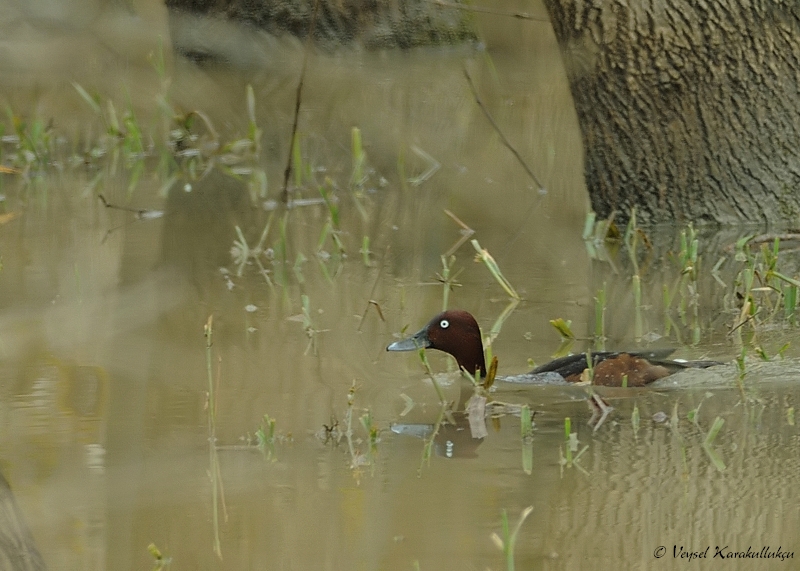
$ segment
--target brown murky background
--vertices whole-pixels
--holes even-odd
[[[693,568],[794,569],[800,556],[800,429],[794,419],[800,375],[795,365],[747,375],[744,400],[732,366],[712,389],[633,390],[608,396],[616,411],[595,433],[582,388],[501,388],[496,398],[536,409],[532,473],[525,474],[518,418],[508,415],[491,424],[483,443],[453,437],[456,458],[435,455],[422,466],[423,440],[390,431],[395,423],[430,425],[438,415],[437,399],[414,354],[387,354],[384,349],[403,329],[416,330],[442,307],[441,257],[461,236],[445,208],[469,225],[523,297],[493,344],[503,373],[517,373],[549,358],[560,342],[548,320],[563,316],[581,337],[594,332],[594,295],[606,283],[608,347],[636,347],[628,254],[620,253],[613,265],[591,259],[581,237],[588,201],[582,177],[580,136],[560,58],[548,23],[476,14],[484,46],[371,53],[354,50],[314,54],[309,61],[299,127],[304,163],[319,183],[327,177],[336,185],[346,258],[337,255],[330,237],[317,248],[329,212],[324,205],[298,206],[284,220],[288,265],[270,264],[272,286],[250,264],[239,277],[231,255],[237,224],[253,246],[271,214],[251,203],[245,184],[216,171],[188,187],[178,180],[166,198],[152,164],[134,185],[124,164],[99,161],[97,166],[54,165],[45,176],[0,175],[1,212],[21,214],[0,226],[0,463],[49,569],[152,569],[151,541],[180,569],[503,569],[506,563],[491,538],[507,509],[512,528],[524,507],[533,506],[516,544],[517,569],[678,569],[688,564],[672,551],[759,550],[794,552],[793,560],[704,561]],[[103,133],[104,126],[71,83],[135,113],[146,132],[159,123],[156,98],[164,93],[175,109],[204,111],[225,140],[247,131],[246,85],[254,90],[270,199],[279,198],[303,46],[245,29],[173,17],[157,2],[0,2],[0,104],[19,117],[49,119],[77,154]],[[677,346],[681,356],[732,359],[739,351],[725,333],[736,318],[725,289],[709,277],[701,279],[699,318],[667,324],[660,293],[680,276],[673,258],[679,227],[652,234],[655,250],[643,271],[643,330],[655,344]],[[456,253],[459,286],[450,293],[450,306],[468,308],[487,332],[509,301],[467,242]],[[203,324],[214,315],[213,371],[217,378],[217,437],[224,508],[219,509],[220,558],[215,553]],[[217,40],[231,64],[199,66],[173,54],[173,41],[192,41],[193,34]],[[493,117],[547,188],[540,193],[479,110],[463,77],[467,67]],[[363,194],[350,193],[352,127],[360,128],[370,170]],[[324,424],[343,427],[354,382],[354,447],[318,438]],[[744,229],[701,236],[703,262],[710,268]],[[249,446],[265,414],[274,418],[278,439],[271,455]],[[564,417],[570,417],[583,452],[576,466],[564,467]],[[133,214],[103,208],[97,192],[118,204],[166,211],[159,219],[135,221]],[[717,415],[726,421],[712,448],[725,466],[715,465],[702,443]],[[797,336],[792,330],[775,330],[761,340],[770,353]],[[149,61],[163,41],[169,83],[164,85]],[[371,454],[359,418],[368,411],[380,435]],[[304,294],[309,301],[313,345],[299,319]],[[278,249],[283,218],[275,215],[266,244]],[[538,2],[502,6],[547,16]],[[677,412],[677,430],[652,418]],[[411,183],[432,165],[426,154],[441,166],[431,177]],[[430,354],[434,370],[448,368],[446,357]],[[369,266],[358,251],[369,237]],[[702,402],[695,425],[685,415]],[[309,184],[297,197],[320,197]],[[635,406],[642,419],[637,431],[631,420]],[[731,264],[722,264],[723,278],[732,279]]]

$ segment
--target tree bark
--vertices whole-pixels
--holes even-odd
[[[737,221],[790,222],[800,218],[800,99],[800,4],[795,0],[544,0],[563,54],[583,136],[586,178],[593,209],[604,217],[616,210],[625,218],[634,206],[643,221],[693,220],[725,223]]]

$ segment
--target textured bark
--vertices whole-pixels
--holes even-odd
[[[793,0],[545,0],[564,58],[583,136],[587,185],[594,210],[604,216],[616,209],[624,217],[634,205],[645,221],[689,220],[727,222],[747,220],[777,222],[797,221],[800,217],[800,104],[797,93],[800,82],[800,3]]]

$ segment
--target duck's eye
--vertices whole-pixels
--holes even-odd
[[[449,326],[449,321],[445,319],[444,319],[440,321],[440,328],[443,329],[447,329]]]

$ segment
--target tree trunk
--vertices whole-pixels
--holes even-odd
[[[725,223],[736,221],[797,222],[800,214],[800,6],[797,0],[596,0],[544,0],[564,57],[584,142],[586,179],[594,211],[605,217],[615,210],[626,218],[633,206],[644,221],[693,220]]]

